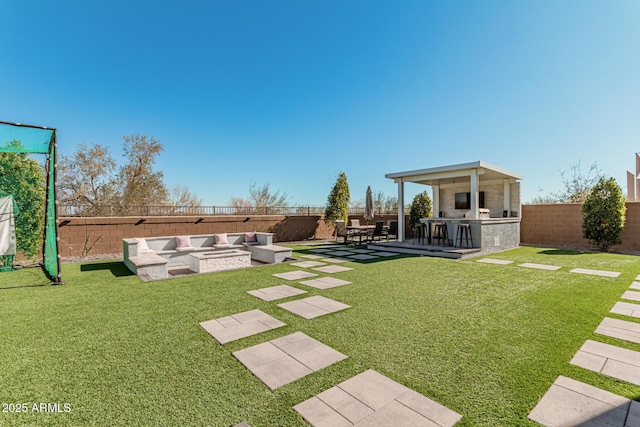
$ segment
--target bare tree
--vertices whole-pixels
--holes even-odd
[[[584,202],[591,192],[594,187],[603,176],[596,162],[593,163],[585,174],[581,171],[581,161],[571,167],[571,177],[566,177],[566,171],[562,171],[561,175],[564,187],[562,191],[552,195],[561,203],[580,203]]]
[[[567,176],[567,171],[561,171],[560,173],[564,188],[559,192],[546,195],[540,195],[533,198],[529,204],[571,203],[583,203],[593,188],[603,175],[595,161],[584,174],[581,168],[581,161],[570,167],[571,172],[571,176]]]
[[[236,214],[246,214],[251,212],[252,208],[252,204],[250,200],[239,197],[232,197],[230,201],[231,206],[233,207]]]
[[[118,175],[120,184],[121,203],[125,206],[139,206],[162,205],[167,200],[168,192],[163,180],[163,172],[155,171],[153,167],[157,157],[164,149],[161,143],[152,137],[148,138],[144,135],[133,134],[129,136],[124,136],[123,155],[127,158],[127,162],[120,170]]]
[[[115,194],[115,183],[113,175],[116,165],[107,148],[99,144],[93,144],[89,147],[84,144],[79,144],[76,152],[70,156],[61,156],[58,169],[58,187],[60,200],[67,205],[83,206],[84,211],[79,213],[86,215],[99,215],[106,214],[106,211],[113,202]]]
[[[273,192],[271,191],[269,182],[261,187],[258,187],[256,183],[252,183],[249,190],[251,200],[254,207],[261,208],[284,207],[288,202],[289,197],[286,192],[281,194],[279,190]]]
[[[169,193],[168,198],[165,202],[166,205],[169,209],[171,214],[180,213],[186,213],[193,212],[198,207],[202,205],[202,200],[198,197],[185,185],[179,184],[173,187],[172,187]]]

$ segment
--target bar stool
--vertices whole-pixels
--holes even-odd
[[[446,244],[449,238],[448,233],[447,224],[443,222],[433,222],[434,230],[434,234],[432,239],[434,242]]]
[[[462,247],[462,239],[464,234],[466,248],[469,248],[469,241],[471,241],[471,248],[473,248],[473,242],[469,224],[458,224],[456,236],[456,241],[453,247]]]
[[[414,226],[414,230],[413,245],[415,245],[415,241],[417,237],[420,246],[424,244],[425,234],[425,226],[426,225],[419,222]]]

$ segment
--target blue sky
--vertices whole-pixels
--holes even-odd
[[[636,0],[364,1],[120,1],[99,2],[73,1],[1,0],[0,5],[0,120],[57,127],[60,153],[72,154],[79,143],[99,143],[109,146],[119,161],[123,134],[150,134],[166,147],[157,164],[168,185],[187,184],[206,204],[227,205],[233,196],[246,197],[252,182],[287,192],[293,205],[323,205],[340,171],[346,171],[353,199],[363,199],[368,185],[391,196],[398,191],[386,173],[482,160],[522,174],[522,201],[562,189],[560,172],[581,161],[584,171],[594,162],[626,189],[626,170],[635,168],[634,152],[640,151],[640,2]],[[407,185],[407,201],[427,187]]]

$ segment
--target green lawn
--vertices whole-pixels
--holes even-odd
[[[587,338],[640,350],[640,346],[596,335],[592,332],[605,316],[618,317],[608,311],[640,272],[640,257],[583,253],[534,248],[523,248],[491,256],[497,258],[564,266],[560,271],[530,270],[513,264],[505,266],[423,257],[400,257],[365,263],[346,263],[355,270],[334,275],[354,284],[322,291],[288,282],[309,292],[304,296],[323,295],[351,305],[351,309],[308,321],[276,307],[277,302],[264,302],[245,293],[249,290],[285,283],[270,274],[296,269],[286,264],[146,283],[129,274],[121,262],[71,264],[63,266],[64,286],[31,286],[45,282],[37,268],[0,274],[0,403],[28,403],[29,414],[0,412],[0,425],[185,425],[229,426],[246,419],[252,427],[306,425],[290,407],[367,369],[373,369],[464,415],[460,426],[503,426],[536,425],[525,418],[558,375],[565,375],[631,398],[640,398],[640,388],[568,364],[572,356]],[[349,358],[272,392],[231,356],[231,352],[300,330],[350,357]],[[287,323],[285,327],[220,346],[197,323],[257,308]],[[616,280],[568,273],[574,266],[623,272]],[[71,405],[69,413],[30,413],[32,405],[39,402]],[[297,246],[294,253],[303,254],[309,247]]]

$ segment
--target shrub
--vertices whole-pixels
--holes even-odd
[[[583,220],[583,236],[602,251],[608,251],[611,246],[622,243],[621,237],[624,227],[626,206],[624,197],[621,189],[614,179],[601,177],[590,193],[587,197],[582,206]]]
[[[409,221],[409,226],[412,228],[418,223],[420,218],[431,217],[432,215],[432,202],[426,190],[424,192],[417,194],[414,198],[410,208]]]
[[[343,171],[338,176],[337,180],[328,197],[327,205],[325,211],[325,223],[333,223],[337,220],[344,220],[346,225],[348,221],[348,214],[350,195],[346,174]]]

